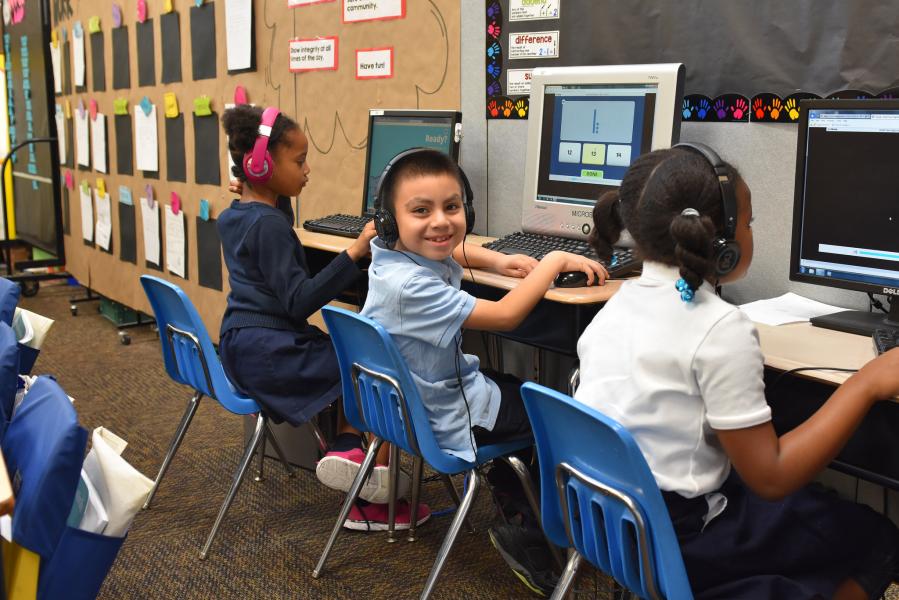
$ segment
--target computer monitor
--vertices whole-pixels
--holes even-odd
[[[592,207],[604,191],[618,187],[628,167],[637,156],[652,150],[669,147],[679,139],[684,65],[670,64],[535,68],[532,77],[522,217],[522,229],[527,232],[586,239],[592,227]]]
[[[370,110],[362,211],[362,215],[373,215],[378,181],[387,163],[400,152],[417,147],[433,148],[447,154],[457,161],[459,141],[461,140],[461,113],[453,111],[421,110]]]
[[[899,295],[899,165],[899,100],[811,100],[801,102],[799,125],[790,274],[790,280],[877,294]],[[870,336],[874,328],[886,326],[899,327],[899,299],[893,299],[889,315],[858,311],[847,311],[812,319],[814,325]]]

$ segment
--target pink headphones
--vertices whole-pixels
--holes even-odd
[[[243,169],[248,182],[255,184],[263,184],[271,178],[273,173],[273,161],[267,149],[273,126],[281,110],[275,107],[268,107],[263,112],[258,130],[258,135],[252,151],[245,154],[243,162]]]

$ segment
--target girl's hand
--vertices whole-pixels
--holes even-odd
[[[870,361],[853,377],[868,388],[871,397],[874,401],[890,399],[899,396],[899,348],[894,348]]]
[[[370,242],[377,234],[374,225],[374,220],[367,222],[359,236],[356,240],[346,251],[354,263],[370,253]]]
[[[524,254],[508,255],[502,254],[495,262],[492,268],[494,271],[502,275],[519,278],[524,278],[539,264],[537,260]]]
[[[230,192],[239,196],[242,195],[243,190],[243,186],[242,182],[236,179],[231,179],[229,182],[228,189]]]
[[[558,265],[557,272],[574,271],[579,271],[584,272],[587,276],[587,281],[588,285],[593,285],[595,280],[597,285],[602,285],[608,277],[608,271],[598,262],[579,255],[561,251],[553,251],[545,256],[543,261],[549,260],[556,261]]]

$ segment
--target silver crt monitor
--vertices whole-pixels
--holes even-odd
[[[684,65],[679,63],[665,64],[538,68],[533,71],[521,226],[525,232],[586,239],[592,227],[592,209],[597,199],[604,191],[618,187],[628,167],[637,156],[653,150],[669,147],[679,139],[680,121],[679,105],[683,94]]]

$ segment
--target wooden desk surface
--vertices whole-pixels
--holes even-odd
[[[550,288],[544,296],[546,300],[567,304],[592,304],[604,302],[610,299],[619,288],[623,280],[611,280],[602,286],[574,288]],[[297,233],[304,247],[338,253],[349,247],[354,239],[309,231],[301,228],[296,228]],[[463,276],[464,280],[486,285],[501,289],[510,290],[517,286],[520,279],[505,276],[479,269],[470,270],[466,268]],[[496,238],[474,235],[468,235],[467,244],[481,245]],[[472,281],[472,271],[475,277]]]

